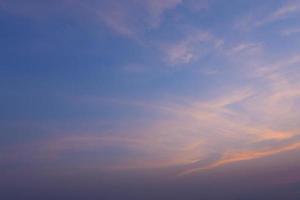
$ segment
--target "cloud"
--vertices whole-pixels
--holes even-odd
[[[261,54],[263,50],[263,45],[259,43],[240,43],[238,44],[232,48],[228,50],[227,54],[236,57],[237,55],[242,56],[257,56]]]
[[[65,129],[54,137],[25,146],[19,146],[7,152],[1,153],[13,156],[3,156],[11,159],[28,160],[35,158],[36,162],[57,163],[57,160],[62,160],[66,163],[76,163],[76,167],[85,169],[92,168],[100,170],[122,170],[178,168],[181,175],[199,172],[218,167],[228,164],[261,158],[300,148],[299,141],[299,115],[295,110],[299,109],[300,95],[300,83],[297,75],[298,70],[299,56],[295,55],[259,65],[255,68],[251,67],[244,75],[246,81],[249,73],[263,84],[258,87],[252,85],[233,87],[226,90],[217,90],[219,93],[205,101],[194,98],[184,102],[179,102],[174,98],[158,102],[126,101],[121,99],[81,98],[80,103],[81,107],[85,102],[90,106],[96,106],[103,105],[103,101],[114,106],[114,108],[122,107],[140,110],[146,115],[155,114],[155,119],[133,119],[132,123],[127,117],[121,120],[128,125],[116,127],[109,130],[97,128],[95,121],[95,129],[90,127],[88,132],[78,131],[78,125],[76,125],[66,133]],[[82,162],[91,152],[96,152],[88,162]],[[104,159],[109,155],[110,159]]]
[[[219,167],[228,164],[243,161],[256,159],[265,157],[270,156],[281,153],[298,149],[300,148],[300,141],[296,143],[277,148],[272,148],[268,150],[257,151],[253,151],[234,153],[229,153],[228,155],[224,155],[223,158],[211,164],[204,167],[191,169],[183,172],[179,174],[180,176],[184,175],[188,175],[194,173]]]
[[[288,28],[290,29],[285,29],[280,32],[280,34],[287,37],[288,36],[296,35],[300,33],[300,28]]]
[[[208,10],[212,1],[206,0],[185,0],[184,2],[186,7],[192,11],[193,12],[199,12],[204,10]]]
[[[183,0],[145,0],[145,7],[147,8],[149,15],[148,23],[153,27],[158,27],[160,24],[165,11],[170,10],[176,8],[179,4],[183,3]]]
[[[73,1],[67,0],[43,1],[43,2],[31,0],[26,2],[19,0],[0,0],[0,7],[1,9],[12,14],[28,16],[36,18],[48,15],[56,15],[57,13],[70,12],[73,17],[77,17],[77,15],[90,17],[91,21],[97,21],[105,24],[114,31],[119,34],[128,37],[136,37],[136,35],[145,30],[150,28],[154,29],[159,27],[166,11],[174,9],[184,1],[180,0],[143,0],[139,1],[135,0],[130,0],[126,1],[118,0],[109,1],[109,0],[96,1],[86,0],[88,1],[72,0]]]
[[[154,29],[159,28],[164,16],[165,12],[169,10],[175,9],[178,5],[182,3],[182,0],[143,0],[139,1],[135,0],[124,1],[118,0],[112,1],[105,1],[101,3],[97,4],[93,4],[89,1],[82,3],[81,1],[81,6],[87,10],[91,14],[93,18],[99,18],[99,20],[105,24],[114,31],[119,34],[127,37],[134,38],[138,37],[138,35],[143,33],[146,29]]]
[[[250,30],[264,26],[265,26],[272,23],[290,18],[298,16],[298,14],[300,10],[300,3],[298,0],[296,1],[289,1],[285,2],[282,6],[270,12],[265,12],[261,13],[253,11],[249,14],[241,18],[240,17],[235,25],[235,27],[236,27],[241,30]]]
[[[222,45],[222,40],[215,38],[213,35],[206,31],[199,30],[195,30],[187,33],[186,36],[181,39],[177,41],[175,41],[169,44],[162,44],[162,49],[165,55],[167,63],[172,64],[170,65],[188,64],[198,60],[200,58],[207,54],[207,53],[213,49],[217,48]]]
[[[290,1],[281,7],[270,14],[266,17],[260,21],[257,22],[256,25],[259,26],[276,21],[284,19],[289,17],[293,14],[297,14],[300,10],[300,2],[298,1]]]
[[[299,115],[293,111],[299,106],[300,94],[299,80],[292,78],[297,71],[297,67],[286,71],[286,69],[295,65],[298,61],[298,56],[290,56],[290,57],[275,61],[263,67],[269,69],[268,73],[259,74],[255,71],[261,68],[251,68],[253,75],[262,80],[266,85],[260,88],[247,88],[236,90],[219,97],[213,98],[208,101],[195,101],[188,104],[180,105],[174,105],[164,106],[169,109],[163,109],[164,112],[173,113],[172,117],[168,123],[165,120],[161,119],[158,127],[148,136],[161,139],[165,136],[174,143],[174,146],[181,146],[177,144],[183,144],[182,148],[171,149],[164,159],[168,160],[168,156],[182,158],[176,161],[178,166],[184,165],[187,169],[180,173],[187,174],[193,171],[200,171],[205,169],[209,169],[227,164],[265,157],[300,148],[299,142],[296,136],[299,135],[299,127],[298,123]],[[161,153],[166,151],[169,148],[163,150],[159,148]],[[258,148],[255,144],[263,145]],[[181,140],[174,140],[177,136]],[[213,156],[217,160],[210,160]],[[167,145],[163,141],[162,146]],[[278,142],[283,142],[279,146]],[[151,126],[156,127],[153,123]],[[148,137],[147,141],[151,141]]]
[[[171,13],[176,10],[178,6],[184,5],[190,8],[190,10],[201,10],[204,8],[208,8],[208,4],[207,0],[196,1],[192,0],[130,0],[126,1],[119,0],[109,1],[105,0],[102,4],[95,5],[88,2],[82,3],[83,7],[88,8],[89,12],[94,13],[103,22],[118,34],[134,38],[141,34],[145,33],[146,31],[159,29],[165,18],[166,13]]]
[[[206,100],[194,98],[181,102],[174,97],[160,102],[116,99],[82,98],[81,105],[85,103],[96,108],[100,105],[112,104],[114,108],[124,107],[141,111],[144,116],[154,115],[156,119],[149,119],[145,117],[137,117],[133,121],[127,116],[121,119],[122,123],[131,125],[124,127],[116,126],[117,122],[109,130],[104,128],[95,128],[90,131],[78,131],[78,124],[74,123],[74,127],[69,128],[68,132],[62,131],[54,137],[50,137],[32,144],[18,146],[1,154],[3,158],[7,158],[26,161],[31,159],[49,163],[56,163],[57,159],[81,167],[93,167],[102,170],[115,170],[165,168],[178,167],[181,175],[210,169],[232,163],[261,158],[300,148],[299,139],[299,114],[295,111],[299,109],[300,95],[299,68],[300,58],[298,54],[272,61],[264,60],[264,44],[257,42],[239,42],[227,49],[223,40],[216,37],[212,32],[196,29],[186,31],[180,39],[167,42],[163,41],[159,45],[166,62],[171,65],[187,65],[197,61],[211,52],[223,53],[224,58],[233,62],[236,74],[232,75],[225,74],[223,78],[227,80],[239,75],[244,84],[236,83],[229,88],[215,88],[215,95]],[[116,0],[114,1],[100,1],[95,4],[91,1],[72,1],[72,5],[94,19],[104,24],[112,30],[120,35],[131,38],[135,38],[146,29],[157,29],[162,25],[165,13],[175,9],[184,2],[180,0],[134,0],[126,1]],[[262,26],[285,18],[295,14],[299,8],[298,4],[289,3],[275,11],[251,22],[254,27]],[[22,4],[14,4],[7,1],[1,1],[3,8],[16,12],[29,13],[34,10],[42,11],[42,7]],[[86,152],[96,152],[90,162],[81,162],[86,156]],[[137,71],[142,70],[141,66],[133,64],[127,66],[126,70]],[[177,99],[189,99],[185,96]],[[110,159],[105,159],[107,155],[111,155]],[[96,121],[92,126],[98,127]]]

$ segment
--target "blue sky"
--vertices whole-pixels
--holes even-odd
[[[283,196],[288,199],[296,199],[300,195],[295,189],[300,184],[299,159],[296,154],[300,149],[299,123],[300,93],[300,22],[300,1],[242,0],[225,1],[219,0],[57,0],[36,1],[0,0],[0,70],[1,107],[0,118],[0,169],[6,174],[0,182],[5,190],[4,197],[11,199],[24,199],[21,194],[33,199],[47,196],[60,199],[89,194],[91,198],[114,199],[126,194],[128,199],[134,199],[135,191],[151,187],[151,182],[159,187],[152,190],[157,199],[186,197],[190,199],[221,199],[217,195],[203,190],[197,192],[197,184],[207,188],[218,188],[224,197],[243,199],[279,199]],[[75,183],[68,194],[64,184],[58,186],[60,192],[53,192],[54,176],[57,181]],[[45,187],[40,189],[38,196],[34,196],[34,189],[40,181]],[[147,193],[137,193],[136,199],[146,199]],[[21,180],[29,176],[32,181],[28,185]],[[107,188],[107,194],[102,197],[103,191],[96,186]],[[126,187],[128,181],[132,185],[131,192]],[[22,191],[19,197],[13,193],[18,190]],[[119,188],[118,192],[112,192],[114,186]],[[102,180],[98,185],[95,176]],[[262,173],[267,177],[261,180]],[[166,185],[163,190],[157,188]]]

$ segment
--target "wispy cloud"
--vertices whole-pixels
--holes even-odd
[[[153,1],[149,0],[145,0],[139,1],[133,0],[125,1],[116,0],[112,1],[105,1],[105,3],[93,4],[90,2],[80,2],[81,6],[86,9],[94,17],[99,17],[100,22],[101,21],[117,33],[124,36],[133,38],[137,37],[147,29],[154,29],[159,28],[162,21],[164,17],[165,12],[169,10],[175,9],[178,5],[182,3],[182,0],[165,0],[161,1],[155,0]]]
[[[287,36],[296,35],[300,33],[300,28],[288,28],[290,29],[285,29],[280,32],[282,34],[280,35]]]
[[[41,2],[33,1],[26,1],[26,2],[18,0],[14,1],[2,0],[0,4],[1,9],[13,14],[19,14],[34,17],[40,17],[48,13],[54,15],[59,11],[62,12],[71,11],[71,15],[84,15],[89,17],[93,22],[97,21],[105,24],[114,31],[119,34],[128,37],[135,37],[138,33],[150,28],[158,28],[160,25],[166,11],[174,9],[184,1],[180,0],[143,0],[139,1],[133,0],[126,1],[116,0],[110,1],[106,0],[97,2],[88,0],[89,1],[83,1],[75,0],[71,1],[67,0],[57,1],[45,1]]]
[[[24,160],[35,157],[40,161],[52,162],[62,159],[66,162],[74,162],[72,156],[76,155],[78,162],[75,166],[86,168],[90,167],[101,170],[121,170],[165,168],[176,167],[182,169],[178,174],[185,175],[222,166],[227,164],[266,157],[300,148],[299,139],[299,115],[296,111],[299,105],[300,95],[300,83],[297,76],[299,56],[289,56],[256,68],[252,68],[247,72],[264,84],[263,86],[255,87],[248,85],[244,87],[234,87],[226,91],[218,91],[218,95],[207,100],[192,99],[181,104],[172,99],[161,102],[128,101],[109,99],[105,102],[117,106],[134,108],[149,114],[156,113],[158,117],[154,120],[143,120],[141,124],[137,125],[137,118],[134,126],[116,127],[111,130],[97,129],[87,132],[69,131],[68,135],[64,132],[55,136],[33,144],[22,146],[2,154],[12,155],[6,157]],[[92,100],[84,98],[80,100],[81,105],[85,102],[92,106],[99,106],[103,100],[96,98]],[[85,157],[85,152],[98,152],[89,163],[79,161]],[[113,155],[103,163],[102,158],[106,156],[99,152]],[[23,154],[16,154],[16,149]],[[127,117],[124,121],[128,123]]]
[[[225,88],[221,87],[215,88],[215,94],[204,100],[185,96],[174,97],[158,101],[125,100],[121,98],[112,99],[83,97],[80,101],[81,105],[86,104],[91,107],[110,104],[118,112],[119,107],[141,111],[143,116],[129,118],[129,114],[124,117],[120,115],[110,128],[90,128],[93,130],[79,131],[76,123],[68,130],[50,130],[61,134],[52,134],[41,141],[36,141],[28,145],[17,146],[2,153],[2,163],[7,158],[18,160],[24,160],[38,157],[38,161],[49,163],[56,163],[57,159],[69,163],[79,162],[77,166],[82,167],[92,166],[101,170],[117,170],[177,167],[181,169],[180,174],[188,174],[218,167],[232,163],[261,158],[300,148],[299,137],[299,113],[295,112],[299,108],[300,96],[299,68],[300,60],[299,54],[287,55],[281,59],[269,61],[264,55],[268,54],[263,43],[258,41],[238,41],[228,42],[225,37],[221,39],[212,31],[206,31],[195,27],[191,29],[185,29],[179,39],[172,38],[167,41],[161,41],[159,37],[154,39],[166,63],[172,66],[189,66],[212,52],[216,59],[220,53],[225,63],[229,60],[236,74],[232,75],[228,73],[221,78],[222,83],[238,75],[243,83],[237,82]],[[85,1],[63,1],[67,5],[76,7],[78,12],[83,13],[115,33],[128,38],[136,38],[141,32],[158,29],[163,23],[166,12],[174,10],[186,1],[178,0],[132,0],[126,1],[116,0],[103,2]],[[285,4],[280,8],[260,17],[250,17],[245,26],[254,27],[260,27],[298,14],[300,7],[298,1]],[[36,9],[42,11],[41,7],[36,8],[23,2],[16,5],[6,0],[0,1],[2,9],[25,13]],[[144,68],[138,64],[126,65],[125,70],[136,72]],[[81,162],[86,156],[85,152],[96,152],[89,163]],[[282,33],[288,35],[300,32],[296,29]],[[156,119],[144,117],[153,114]],[[120,129],[119,123],[128,124]],[[176,99],[189,99],[182,103]],[[206,72],[214,75],[215,70]],[[95,126],[99,122],[95,122],[90,126]],[[105,159],[108,154],[110,159]]]
[[[300,10],[300,2],[298,1],[290,1],[281,7],[270,14],[266,17],[260,21],[256,22],[256,25],[259,26],[269,23],[287,18],[294,14],[297,14]]]
[[[168,63],[173,65],[178,64],[188,64],[194,61],[196,61],[214,49],[215,49],[222,45],[222,40],[215,37],[210,33],[206,31],[199,30],[195,30],[190,32],[183,38],[170,44],[163,44],[162,47],[163,52],[165,53],[166,59],[165,59]]]
[[[243,30],[249,30],[261,27],[279,21],[298,16],[298,14],[300,10],[300,2],[298,1],[287,1],[280,7],[272,11],[268,12],[261,13],[257,13],[257,11],[253,11],[249,14],[239,19],[235,25],[238,29]]]
[[[227,53],[230,55],[237,56],[239,53],[239,55],[243,55],[256,56],[262,53],[263,45],[258,43],[241,43],[237,45],[230,49],[229,50]]]
[[[191,169],[183,172],[184,173],[180,173],[181,176],[184,175],[192,174],[193,173],[211,169],[222,166],[228,164],[243,161],[256,159],[274,155],[275,154],[281,153],[294,150],[300,148],[300,141],[296,143],[277,148],[272,148],[268,150],[264,150],[260,151],[259,150],[255,151],[242,152],[236,153],[229,153],[228,155],[224,155],[222,159],[218,160],[218,161],[204,167]]]

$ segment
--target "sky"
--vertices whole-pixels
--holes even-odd
[[[203,200],[283,200],[295,200],[300,198],[300,10],[299,0],[146,0],[0,0],[0,195],[0,199],[19,200],[52,199],[97,200],[166,200]]]

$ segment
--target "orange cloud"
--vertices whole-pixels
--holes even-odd
[[[228,164],[243,161],[256,159],[274,155],[275,154],[277,154],[289,151],[295,150],[300,148],[300,142],[296,143],[277,148],[273,148],[268,150],[256,151],[249,151],[229,154],[224,156],[223,158],[211,164],[204,167],[196,168],[187,170],[179,174],[182,175],[186,175],[211,169],[219,167]]]

